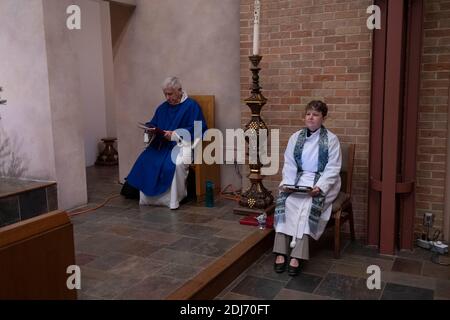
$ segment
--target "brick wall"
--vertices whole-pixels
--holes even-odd
[[[417,205],[415,226],[417,231],[421,230],[423,216],[424,212],[431,212],[435,214],[435,228],[443,229],[443,211],[447,145],[447,122],[450,69],[450,1],[436,0],[425,0],[424,30],[421,81],[420,103],[418,131],[417,172],[416,205]]]
[[[261,4],[260,49],[262,57],[260,79],[264,96],[269,99],[267,105],[263,108],[262,117],[270,129],[280,128],[281,150],[279,175],[265,177],[264,185],[273,190],[279,185],[284,151],[289,137],[303,126],[302,118],[305,105],[312,99],[321,99],[329,105],[329,117],[324,124],[340,138],[341,143],[353,143],[357,144],[353,191],[356,233],[359,238],[364,237],[366,233],[368,159],[371,71],[371,31],[366,27],[367,7],[373,3],[369,0],[263,0]],[[251,73],[248,57],[252,53],[253,15],[253,0],[241,0],[241,97],[245,100],[250,94]],[[242,127],[250,120],[250,111],[246,105],[242,105]],[[244,177],[243,186],[248,185],[248,179]]]

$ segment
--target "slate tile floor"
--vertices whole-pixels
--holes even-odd
[[[78,299],[162,299],[190,279],[248,235],[255,231],[254,227],[240,225],[237,221],[240,217],[233,214],[234,202],[225,200],[219,202],[214,210],[193,203],[187,204],[174,211],[159,207],[140,207],[136,201],[126,200],[120,197],[114,199],[100,209],[73,217],[75,236],[76,258],[82,273],[82,289]],[[289,300],[370,299],[450,299],[450,267],[435,264],[430,261],[431,252],[417,248],[411,252],[403,251],[394,256],[381,256],[375,249],[364,246],[359,242],[344,242],[341,259],[333,259],[331,234],[326,232],[319,242],[313,242],[311,246],[311,260],[303,265],[301,274],[293,279],[285,273],[279,275],[273,271],[273,256],[270,250],[246,270],[215,299],[236,300],[244,299]],[[87,169],[89,205],[94,206],[112,194],[119,193],[121,186],[117,184],[117,167],[92,167]],[[366,284],[368,265],[378,265],[381,270],[381,290],[368,290]],[[450,257],[446,256],[440,260],[449,263]]]
[[[263,299],[286,300],[326,300],[330,299],[363,300],[450,300],[450,267],[435,264],[430,261],[431,253],[420,248],[416,248],[413,252],[400,252],[395,256],[387,256],[379,255],[376,249],[365,246],[358,242],[346,242],[340,259],[334,259],[332,249],[332,234],[326,232],[320,241],[312,244],[310,261],[303,263],[302,272],[296,277],[290,277],[286,273],[278,274],[273,271],[274,255],[269,251],[245,271],[215,299],[230,300],[244,300]],[[369,275],[366,271],[369,265],[379,265],[381,272],[381,288],[372,290],[367,289],[366,281]],[[441,262],[450,263],[450,256],[440,256]]]
[[[238,221],[240,217],[232,213],[232,209],[235,205],[234,201],[222,200],[218,201],[214,209],[206,208],[201,204],[191,203],[184,204],[177,211],[162,207],[139,206],[137,200],[127,200],[120,197],[113,199],[97,210],[73,216],[76,256],[76,260],[81,269],[81,291],[78,299],[162,299],[196,275],[228,250],[255,231],[255,227],[240,225]],[[94,208],[110,196],[120,192],[121,187],[118,183],[117,167],[89,167],[87,171],[88,195],[89,199],[88,208]]]

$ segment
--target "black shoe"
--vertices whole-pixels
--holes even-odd
[[[120,193],[122,195],[127,199],[140,199],[140,190],[132,186],[126,181],[125,182]]]
[[[297,276],[299,274],[300,270],[300,264],[296,267],[289,265],[288,268],[288,272],[289,276]]]
[[[287,261],[286,256],[283,263],[276,263],[275,261],[274,265],[274,269],[276,273],[283,273],[286,269],[287,265]]]

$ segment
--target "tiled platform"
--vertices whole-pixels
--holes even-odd
[[[219,201],[216,208],[211,209],[195,204],[186,204],[174,211],[165,208],[151,207],[139,207],[138,202],[119,197],[114,199],[102,208],[92,212],[73,217],[77,260],[82,272],[82,288],[79,299],[163,299],[187,283],[245,239],[259,230],[254,227],[241,225],[237,222],[240,217],[232,213],[235,203],[227,200]],[[437,265],[430,261],[431,253],[418,248],[412,252],[399,252],[397,256],[383,256],[378,254],[376,249],[366,247],[359,242],[345,242],[341,259],[333,259],[331,236],[328,232],[317,242],[311,242],[311,260],[303,266],[301,274],[296,278],[273,272],[274,257],[269,251],[247,269],[242,270],[242,274],[215,298],[220,299],[310,300],[325,299],[450,299],[450,267]],[[113,194],[119,193],[120,188],[114,168],[88,168],[88,185],[90,206],[94,206]],[[378,265],[381,270],[381,290],[368,290],[366,284],[368,265]],[[448,263],[450,258],[446,256],[441,260]]]
[[[241,218],[231,212],[236,203],[228,200],[217,201],[215,208],[209,208],[193,203],[182,205],[177,211],[161,207],[139,206],[136,200],[127,200],[120,197],[112,200],[100,209],[73,217],[77,265],[81,266],[82,282],[81,299],[163,299],[196,275],[242,240],[257,230],[255,227],[240,225],[237,221]],[[87,170],[90,207],[94,206],[113,194],[119,193],[121,187],[117,182],[117,174],[108,167],[94,167]]]
[[[274,255],[268,252],[244,272],[216,298],[226,300],[243,299],[247,300],[258,299],[281,300],[326,300],[330,299],[357,300],[413,300],[450,299],[450,267],[435,264],[431,262],[431,252],[418,248],[411,252],[399,252],[397,256],[383,256],[378,254],[376,249],[368,248],[357,242],[352,243],[347,242],[341,258],[336,260],[331,249],[331,238],[328,233],[321,240],[319,244],[315,243],[310,261],[303,264],[302,271],[297,277],[291,277],[286,273],[278,274],[273,271]],[[371,265],[378,265],[381,270],[381,289],[368,290],[366,283],[369,276],[366,268]],[[440,256],[441,262],[450,263],[450,256]]]
[[[28,180],[9,178],[0,178],[0,227],[4,226],[23,220],[34,217],[38,215],[58,209],[57,196],[57,188],[55,182],[51,182]]]

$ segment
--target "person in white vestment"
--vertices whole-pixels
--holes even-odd
[[[274,266],[275,271],[279,273],[288,270],[289,275],[294,276],[299,273],[300,260],[309,260],[309,237],[318,240],[322,234],[330,217],[332,209],[332,203],[338,195],[340,188],[341,153],[340,144],[337,136],[323,126],[323,122],[327,116],[328,108],[324,102],[316,100],[309,102],[305,109],[305,128],[294,133],[290,138],[284,155],[285,159],[280,186],[280,190],[275,211],[275,238],[273,251],[276,255]],[[298,192],[287,186],[293,186],[310,187],[309,191]]]

